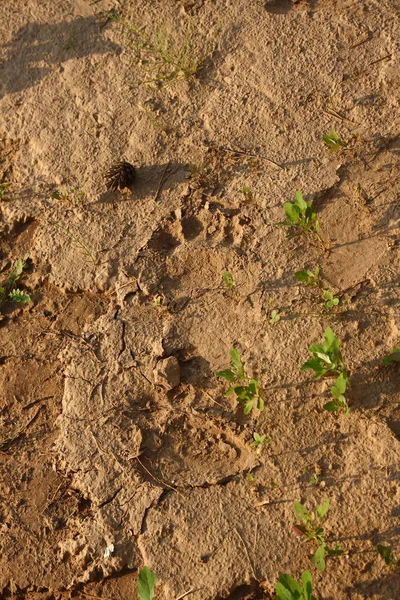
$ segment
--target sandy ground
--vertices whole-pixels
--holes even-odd
[[[157,600],[235,600],[271,599],[278,575],[311,569],[318,600],[394,600],[400,597],[400,572],[386,565],[375,548],[381,542],[400,556],[399,498],[400,370],[382,366],[381,357],[400,344],[399,239],[400,142],[399,89],[400,2],[396,0],[189,0],[1,1],[0,126],[0,178],[10,184],[1,199],[0,269],[3,285],[15,259],[30,256],[19,284],[32,300],[23,307],[7,301],[1,306],[0,407],[0,598],[48,600],[97,598],[135,600],[138,569],[147,564],[158,576]],[[349,416],[325,412],[331,381],[313,381],[310,371],[299,371],[311,344],[321,342],[327,325],[337,334],[351,379]],[[312,545],[302,543],[293,532],[295,499],[314,509],[325,497],[331,500],[325,531],[331,543],[340,542],[344,556],[330,558],[322,574],[311,565]],[[229,349],[235,346],[262,388],[266,410],[245,414],[216,372],[229,366]],[[276,223],[284,218],[283,203],[292,199],[298,188],[317,207],[323,246],[311,236],[291,238]],[[143,36],[136,47],[133,34],[106,15],[111,12],[197,67],[195,77],[162,62]],[[293,273],[319,265],[325,285],[340,298],[339,306],[323,313],[319,290],[301,286]],[[137,168],[135,185],[115,193],[106,189],[104,172],[123,157]],[[333,127],[349,145],[346,150],[331,153],[321,140]],[[250,444],[256,432],[272,440],[259,454]],[[221,277],[226,269],[234,277],[235,289],[227,290]],[[271,324],[273,309],[280,311],[281,320]]]

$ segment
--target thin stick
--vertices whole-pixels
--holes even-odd
[[[227,409],[222,404],[218,402],[214,399],[212,397],[208,392],[204,390],[205,395],[207,395],[210,400],[219,406],[225,411]]]
[[[22,409],[25,410],[42,401],[43,401],[54,398],[56,396],[52,395],[49,395],[51,396],[42,397],[35,400],[23,406]]]
[[[338,113],[332,109],[322,109],[324,113],[331,117],[334,117],[339,119],[339,120],[348,122],[353,124],[355,122],[342,116]]]
[[[372,32],[368,32],[368,33],[365,38],[363,38],[358,42],[350,46],[350,49],[354,49],[358,47],[371,39],[372,39]]]
[[[233,528],[233,529],[237,534],[241,541],[245,551],[254,579],[257,581],[258,579],[255,572],[252,561],[249,554],[247,547],[240,533],[236,527]]]
[[[192,588],[192,589],[188,591],[176,598],[176,600],[181,600],[190,594],[195,592],[196,591],[200,590],[202,588]]]
[[[136,459],[142,467],[152,479],[153,479],[158,483],[170,489],[179,494],[178,490],[161,480],[160,480],[151,473],[145,466],[138,457],[135,457]]]
[[[276,162],[264,156],[240,150],[234,149],[227,147],[221,147],[220,149],[224,151],[229,152],[236,154],[244,155],[249,157],[256,158],[263,160],[269,163],[282,170],[284,170],[284,167]]]
[[[367,64],[370,66],[380,62],[384,60],[389,59],[392,57],[392,54],[388,54],[383,57],[375,60]]]

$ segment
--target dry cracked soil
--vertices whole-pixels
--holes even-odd
[[[400,570],[386,564],[375,548],[381,543],[400,559],[399,487],[400,375],[398,363],[385,367],[381,358],[400,345],[399,242],[400,146],[399,83],[400,0],[2,0],[0,4],[0,284],[4,289],[0,318],[0,598],[20,600],[137,600],[137,573],[145,564],[157,574],[156,600],[272,600],[278,575],[285,573],[297,578],[310,569],[318,600],[399,600]],[[351,385],[347,392],[350,415],[325,411],[333,378],[314,379],[311,371],[300,371],[312,344],[321,343],[327,326],[338,336]],[[316,546],[298,537],[294,500],[313,510],[326,498],[330,500],[324,535],[332,548],[338,542],[344,554],[328,558],[323,573],[310,562]],[[239,350],[247,373],[258,381],[266,407],[246,414],[217,372],[229,366],[231,348]],[[286,237],[289,229],[276,224],[284,219],[284,202],[292,201],[298,189],[316,210],[321,233]],[[137,169],[133,186],[107,191],[105,172],[123,158]],[[14,286],[31,297],[24,305],[10,300],[10,275],[18,258],[26,263]],[[293,274],[320,267],[321,287],[305,287]],[[322,138],[333,129],[348,145],[332,152]],[[340,304],[327,308],[322,288],[328,288]],[[255,432],[270,441],[261,448],[251,446]],[[232,275],[234,286],[225,285],[224,272]]]

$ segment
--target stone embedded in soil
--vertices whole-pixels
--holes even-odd
[[[165,389],[172,390],[180,384],[180,380],[181,376],[179,363],[175,356],[171,356],[158,362],[154,371],[154,381],[156,385],[159,385]]]

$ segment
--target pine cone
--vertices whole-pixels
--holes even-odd
[[[109,190],[116,191],[117,189],[121,189],[128,188],[133,184],[135,177],[135,169],[129,162],[120,161],[112,166],[108,171],[105,176],[108,191]]]

